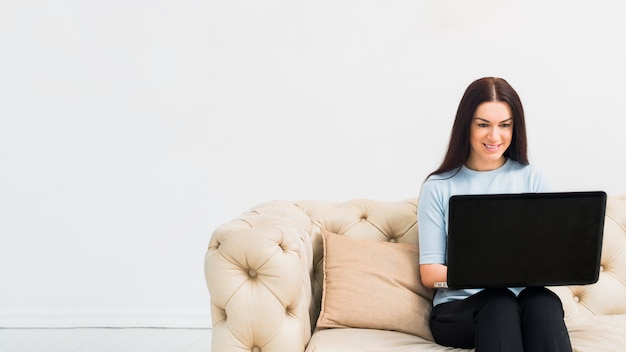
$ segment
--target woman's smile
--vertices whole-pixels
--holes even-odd
[[[493,151],[498,151],[499,147],[503,144],[483,144],[488,150]]]

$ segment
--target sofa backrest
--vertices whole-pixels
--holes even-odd
[[[335,203],[316,201],[302,201],[296,203],[309,217],[313,225],[311,229],[313,256],[311,282],[312,298],[311,321],[315,322],[320,310],[323,276],[323,244],[320,232],[321,226],[334,233],[351,237],[379,241],[385,241],[418,244],[418,233],[416,217],[417,207],[417,198],[411,198],[404,201],[386,202],[371,200],[355,200],[347,202]],[[560,296],[564,306],[566,318],[572,318],[582,315],[626,314],[626,195],[622,196],[612,196],[608,197],[601,265],[601,274],[598,282],[593,285],[556,287],[551,288]]]
[[[418,236],[416,216],[417,198],[413,198],[404,201],[388,202],[362,199],[338,203],[333,203],[317,201],[302,201],[297,203],[310,218],[313,226],[311,235],[313,254],[313,262],[311,278],[312,298],[311,321],[314,326],[320,311],[323,280],[323,242],[320,230],[321,226],[331,232],[353,238],[381,241],[418,244]]]

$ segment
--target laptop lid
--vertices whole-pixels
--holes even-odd
[[[599,273],[606,202],[606,192],[592,192],[528,193],[522,194],[466,195],[452,196],[449,201],[448,244],[447,250],[448,266],[448,287],[456,288],[520,287],[539,286],[582,285],[598,281]]]

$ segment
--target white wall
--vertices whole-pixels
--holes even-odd
[[[0,319],[0,326],[95,326],[104,325],[209,326],[210,308],[203,273],[203,256],[212,230],[255,204],[272,199],[303,199],[345,200],[359,197],[398,200],[416,196],[424,176],[437,166],[444,153],[456,106],[466,86],[474,79],[488,75],[504,76],[518,91],[526,107],[532,161],[546,170],[559,190],[603,189],[611,194],[626,194],[625,117],[626,46],[622,44],[626,26],[626,3],[617,0],[585,1],[305,1],[61,1],[25,0],[0,3]]]

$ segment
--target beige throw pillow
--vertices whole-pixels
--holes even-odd
[[[322,229],[324,244],[324,275],[321,312],[316,326],[320,328],[338,328],[345,327],[390,330],[412,334],[433,341],[428,323],[432,305],[432,292],[424,287],[421,283],[419,275],[418,245],[356,239],[335,234]]]

